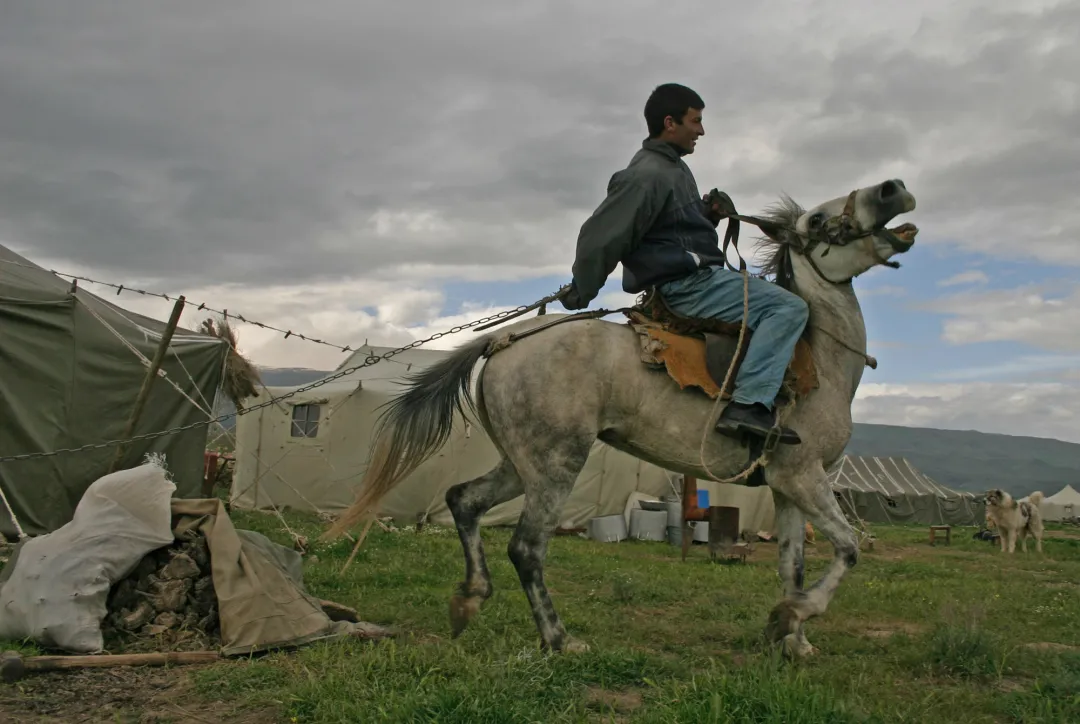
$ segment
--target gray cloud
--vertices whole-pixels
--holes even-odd
[[[655,83],[683,81],[705,95],[707,135],[690,161],[702,186],[726,188],[743,210],[755,210],[784,190],[811,205],[862,183],[901,174],[920,200],[919,222],[942,237],[996,252],[1023,233],[1042,258],[1075,263],[1080,216],[1065,209],[1080,168],[1076,119],[1076,1],[1037,11],[980,9],[982,5],[918,2],[881,10],[834,0],[809,6],[764,4],[717,16],[714,3],[687,3],[660,24],[649,2],[521,4],[473,0],[449,13],[444,3],[239,2],[154,6],[133,0],[110,4],[108,12],[76,0],[41,1],[5,8],[0,45],[0,241],[38,257],[182,284],[234,281],[254,286],[405,274],[403,266],[420,262],[456,275],[462,268],[496,266],[569,271],[577,227],[601,199],[609,175],[626,163],[644,134],[641,105]]]

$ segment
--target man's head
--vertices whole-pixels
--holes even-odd
[[[686,153],[692,153],[698,137],[704,135],[702,120],[703,101],[698,94],[689,88],[678,84],[671,83],[658,86],[652,93],[645,104],[644,113],[650,139],[666,141],[679,147]]]

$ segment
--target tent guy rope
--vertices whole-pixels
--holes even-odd
[[[138,435],[123,439],[116,439],[70,448],[0,457],[0,463],[5,463],[107,448],[139,441],[155,439],[177,433],[222,422],[234,416],[239,416],[277,404],[296,395],[320,387],[354,372],[441,338],[481,325],[518,316],[544,303],[555,301],[565,293],[565,287],[533,304],[520,306],[453,327],[446,331],[436,333],[380,355],[372,353],[367,355],[361,363],[344,369],[315,382],[232,413],[164,430]]]

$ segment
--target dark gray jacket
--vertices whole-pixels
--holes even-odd
[[[702,267],[723,264],[716,228],[706,215],[706,210],[692,173],[673,146],[663,141],[646,140],[625,169],[614,174],[609,181],[607,197],[582,227],[577,242],[576,258],[573,267],[573,291],[562,302],[567,309],[582,309],[596,296],[619,261],[624,267],[623,290],[634,295],[652,286],[683,277]]]

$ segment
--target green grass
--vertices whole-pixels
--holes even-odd
[[[448,600],[463,571],[460,547],[454,531],[429,527],[422,531],[372,532],[345,576],[338,573],[352,546],[347,540],[316,548],[305,567],[305,583],[313,593],[357,608],[364,620],[393,625],[409,633],[403,638],[379,643],[338,642],[213,666],[193,674],[198,695],[256,706],[276,705],[282,722],[785,722],[1080,722],[1080,539],[1049,538],[1043,554],[1003,556],[991,544],[970,540],[970,531],[954,531],[952,547],[928,547],[925,527],[874,527],[879,541],[845,580],[827,614],[808,625],[808,636],[821,653],[804,663],[781,662],[760,640],[767,614],[779,595],[775,544],[760,544],[748,564],[714,565],[699,546],[684,564],[674,546],[637,542],[602,544],[571,537],[556,537],[550,545],[546,579],[569,631],[593,646],[588,654],[556,656],[540,653],[531,614],[505,553],[509,530],[483,530],[496,592],[466,633],[456,641],[449,638]],[[290,543],[280,521],[269,515],[234,513],[234,523]],[[828,564],[831,547],[820,539],[807,558],[807,579],[812,582]],[[313,540],[324,527],[312,517],[289,514],[289,526]]]

